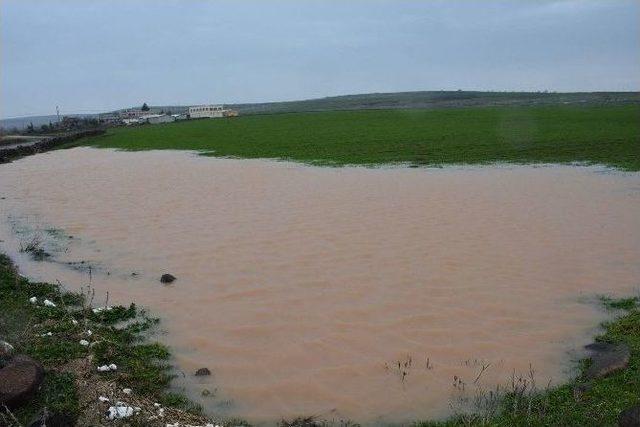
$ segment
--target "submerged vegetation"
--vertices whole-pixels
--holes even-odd
[[[467,413],[460,413],[448,420],[440,422],[427,422],[417,423],[422,427],[444,427],[465,425],[482,426],[602,426],[617,425],[621,412],[640,403],[640,309],[638,297],[615,299],[602,297],[603,305],[609,310],[618,310],[622,316],[603,325],[604,333],[596,338],[596,343],[626,344],[632,353],[627,367],[602,378],[588,380],[585,375],[590,364],[589,358],[580,362],[581,374],[571,382],[554,388],[546,387],[539,390],[535,383],[535,376],[533,370],[528,374],[520,377],[515,376],[505,391],[478,391],[470,403],[475,411]]]
[[[640,105],[594,106],[566,106],[460,108],[421,110],[385,110],[341,111],[243,116],[231,119],[194,120],[158,125],[110,129],[106,135],[81,140],[79,144],[130,150],[168,149],[195,150],[211,155],[247,158],[268,158],[292,160],[321,165],[374,165],[400,162],[418,166],[433,166],[451,164],[484,164],[496,162],[523,163],[571,163],[602,164],[633,171],[640,170]]]

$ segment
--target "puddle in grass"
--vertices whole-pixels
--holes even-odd
[[[513,372],[526,374],[532,365],[538,385],[565,380],[581,346],[589,342],[604,314],[593,302],[596,294],[629,295],[640,285],[640,175],[583,167],[504,167],[413,169],[318,168],[279,162],[206,158],[185,152],[130,152],[77,148],[36,155],[0,167],[0,248],[14,257],[23,273],[39,280],[59,280],[73,290],[87,282],[86,265],[93,265],[92,283],[99,295],[110,294],[111,302],[142,304],[161,317],[168,333],[161,338],[172,347],[179,367],[187,375],[177,381],[210,412],[268,423],[302,414],[375,423],[447,416],[460,397],[508,381]],[[28,234],[40,230],[52,242],[52,261],[34,262],[17,250]],[[168,271],[179,279],[169,286],[161,285],[158,277]],[[193,371],[207,366],[214,375],[195,378]],[[454,386],[454,376],[465,382],[465,392]],[[490,367],[473,383],[485,364]]]

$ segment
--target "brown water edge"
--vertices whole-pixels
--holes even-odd
[[[62,263],[84,260],[93,266],[92,284],[100,296],[109,291],[111,303],[138,302],[162,317],[168,333],[160,338],[171,346],[185,377],[179,382],[210,411],[263,423],[305,414],[375,423],[447,416],[460,391],[452,386],[454,375],[464,379],[468,394],[483,362],[492,364],[477,383],[488,388],[507,381],[513,372],[527,372],[531,362],[539,385],[566,380],[580,347],[588,342],[605,314],[592,302],[595,294],[628,295],[640,284],[640,175],[582,167],[502,167],[419,169],[318,168],[280,162],[202,158],[186,152],[123,152],[83,148],[34,155],[0,168],[0,249],[16,259],[22,272],[39,280],[59,280],[74,290],[87,282],[87,274]],[[16,250],[34,228],[57,243],[56,262],[34,262]],[[171,286],[161,285],[157,279],[166,271],[179,277]],[[404,379],[395,366],[411,357],[412,363]],[[214,375],[198,379],[191,374],[205,365]],[[214,396],[200,397],[204,388],[217,391]],[[64,230],[64,235],[45,231],[49,226]]]

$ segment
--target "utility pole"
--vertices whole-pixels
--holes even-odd
[[[56,109],[57,121],[59,125],[60,123],[60,115],[59,108],[56,104]]]

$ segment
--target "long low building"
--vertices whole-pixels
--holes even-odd
[[[188,108],[188,114],[189,118],[220,118],[230,116],[236,116],[237,112],[229,109],[225,109],[223,105],[202,105],[198,106],[192,106]]]

